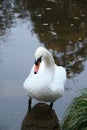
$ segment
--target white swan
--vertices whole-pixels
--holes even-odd
[[[35,53],[35,63],[29,75],[25,81],[23,87],[24,85],[24,89],[28,92],[29,99],[30,97],[29,104],[31,109],[31,99],[34,98],[38,100],[49,102],[51,102],[50,107],[51,109],[53,105],[53,103],[54,101],[62,96],[63,96],[64,92],[64,87],[66,79],[66,71],[63,66],[58,66],[56,65],[52,56],[50,52],[46,49],[42,47],[41,47],[37,48],[37,49]]]

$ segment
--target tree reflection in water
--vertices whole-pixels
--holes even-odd
[[[39,40],[41,44],[45,44],[43,45],[47,47],[46,48],[50,49],[54,57],[57,64],[65,66],[67,68],[68,76],[69,77],[73,77],[74,75],[82,72],[84,68],[83,61],[85,61],[87,56],[87,1],[85,0],[78,0],[80,1],[70,0],[65,1],[57,0],[30,0],[8,0],[10,1],[2,0],[4,1],[0,1],[0,40],[2,37],[2,39],[6,41],[6,36],[8,36],[10,32],[10,27],[12,27],[16,26],[16,19],[21,19],[26,21],[31,20],[28,18],[31,18],[32,26],[33,33],[36,33]],[[3,35],[5,38],[3,39]]]
[[[30,111],[28,110],[26,115],[22,123],[21,130],[60,130],[60,126],[56,115],[54,110],[52,109],[53,110],[49,110],[49,105],[48,105],[44,103],[39,103],[35,105]]]
[[[10,0],[9,1],[3,0],[1,0],[0,3],[0,40],[5,40],[6,38],[10,33],[10,27],[12,27],[14,22],[14,16],[13,7],[10,1]],[[5,38],[3,38],[4,35]]]
[[[53,53],[55,60],[58,65],[62,65],[66,67],[67,68],[68,76],[69,77],[73,77],[74,75],[83,71],[84,67],[82,63],[82,61],[86,60],[87,54],[87,30],[86,32],[87,26],[87,9],[86,7],[87,3],[85,0],[84,2],[81,0],[77,2],[73,0],[63,1],[53,0],[55,1],[49,0],[44,0],[46,1],[38,0],[38,2],[37,2],[34,0],[29,2],[26,0],[27,2],[27,10],[29,10],[31,16],[31,20],[33,23],[33,30],[38,36],[39,41],[47,47],[45,48],[51,49],[52,54]],[[26,6],[26,1],[25,4]]]
[[[21,1],[20,3],[19,0],[18,1],[14,0],[0,0],[0,41],[1,41],[5,42],[7,39],[7,37],[12,33],[10,31],[12,30],[10,30],[13,26],[14,28],[17,24],[17,20],[16,22],[17,18],[19,18],[24,19],[24,17],[26,21],[26,18],[28,15],[26,11],[23,10],[25,9],[20,6],[21,5]]]

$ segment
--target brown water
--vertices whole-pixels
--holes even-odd
[[[87,87],[87,0],[81,0],[77,1],[73,0],[68,0],[64,2],[63,0],[47,0],[43,1],[43,0],[15,0],[0,0],[0,130],[20,130],[22,122],[26,114],[28,105],[27,100],[28,102],[28,97],[23,89],[22,85],[32,66],[34,62],[34,52],[38,46],[45,46],[54,55],[55,61],[58,65],[63,65],[67,70],[67,75],[68,79],[65,88],[65,93],[63,97],[55,102],[54,107],[57,117],[61,121],[65,113],[65,111],[72,99],[79,93],[81,89]],[[34,100],[32,106],[39,102]]]

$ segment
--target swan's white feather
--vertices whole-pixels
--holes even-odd
[[[54,72],[52,67],[51,68],[46,68],[46,66],[44,61],[44,59],[41,63],[39,70],[37,74],[34,74],[34,66],[33,66],[31,71],[29,75],[25,81],[24,84],[24,88],[27,90],[29,97],[37,99],[43,101],[49,102],[53,102],[58,98],[62,96],[64,92],[64,87],[66,79],[66,72],[64,68],[60,66],[54,65],[53,67],[55,67],[54,70],[55,70]]]

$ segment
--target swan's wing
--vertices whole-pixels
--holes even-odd
[[[61,97],[63,95],[64,91],[64,87],[66,80],[66,71],[64,67],[55,65],[55,73],[53,81],[51,85],[52,92],[53,90],[55,93],[59,93]]]

